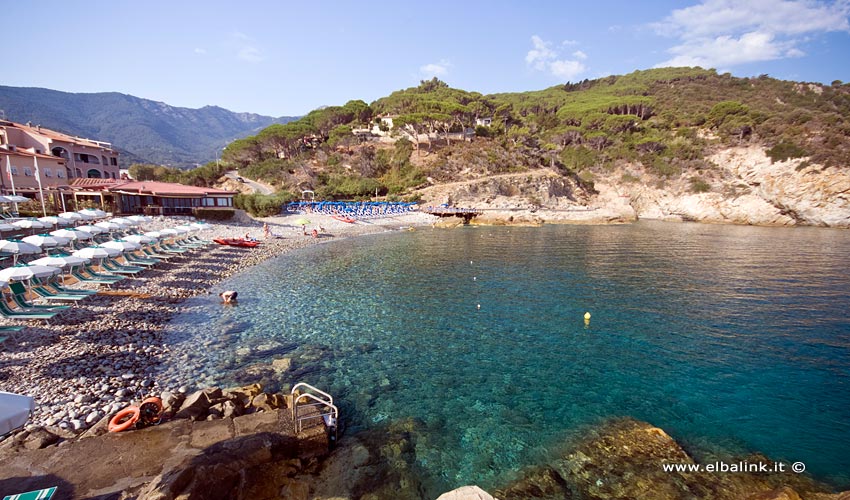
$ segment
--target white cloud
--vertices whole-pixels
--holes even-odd
[[[251,46],[245,46],[240,48],[236,56],[241,60],[254,63],[263,61],[264,57],[262,56],[261,52],[258,48]]]
[[[232,32],[230,38],[230,42],[229,44],[236,54],[237,58],[243,61],[254,63],[262,62],[265,58],[260,48],[257,47],[255,41],[249,36],[240,32]]]
[[[651,25],[659,35],[677,37],[679,42],[667,51],[674,56],[655,67],[693,65],[716,68],[722,65],[734,65],[792,57],[801,57],[805,53],[797,47],[804,35],[836,31],[850,31],[850,2],[843,0],[830,4],[825,4],[815,0],[752,0],[745,2],[737,0],[704,0],[700,4],[674,11],[662,21]]]
[[[422,66],[418,69],[422,75],[426,77],[441,77],[447,74],[450,66],[451,68],[451,63],[446,60],[442,60],[437,63],[430,63]]]
[[[576,60],[564,59],[560,59],[559,53],[551,48],[552,44],[544,40],[536,35],[531,36],[533,48],[529,50],[525,58],[527,65],[532,68],[539,71],[546,71],[560,79],[569,80],[586,71],[586,66],[580,61],[586,59],[587,55],[583,52],[579,50],[573,52],[572,55]],[[570,46],[578,43],[570,40],[561,43],[562,46]]]
[[[558,60],[550,63],[550,71],[553,75],[566,80],[571,80],[585,71],[586,67],[579,61],[565,60]]]
[[[534,48],[528,52],[525,59],[527,64],[538,70],[545,70],[548,61],[555,59],[557,55],[550,47],[551,44],[542,40],[539,36],[535,35],[531,37]]]
[[[194,51],[195,54],[203,55],[207,53],[207,52],[205,49],[201,48],[195,48]]]

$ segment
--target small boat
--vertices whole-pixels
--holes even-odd
[[[348,223],[352,223],[356,222],[356,220],[352,218],[340,215],[333,215],[332,218],[340,221]]]
[[[218,239],[214,239],[213,241],[218,244],[239,247],[252,248],[257,247],[261,243],[258,241],[247,240],[242,238],[220,238]]]

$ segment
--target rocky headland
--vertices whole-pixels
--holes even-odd
[[[752,145],[719,150],[706,159],[718,168],[706,172],[684,171],[675,176],[657,177],[639,165],[623,164],[609,171],[594,174],[592,184],[563,174],[559,169],[541,168],[519,173],[484,176],[465,181],[432,185],[417,191],[425,205],[449,203],[459,207],[473,207],[483,212],[473,223],[500,225],[508,224],[535,225],[546,223],[622,223],[643,219],[774,226],[812,226],[850,228],[850,173],[844,168],[827,168],[802,158],[773,162],[761,146]],[[693,180],[700,175],[705,183],[696,188]]]

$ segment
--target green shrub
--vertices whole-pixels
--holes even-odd
[[[286,203],[295,199],[295,196],[288,192],[280,192],[273,195],[251,194],[239,194],[235,196],[234,201],[236,207],[244,210],[253,216],[258,217],[263,217],[272,216],[280,213],[282,206]]]
[[[710,192],[711,188],[710,184],[698,177],[690,177],[691,188],[691,192],[696,193],[701,193]]]
[[[640,179],[636,176],[626,173],[624,173],[621,178],[621,182],[624,183],[636,183],[640,181]]]
[[[782,141],[766,151],[767,156],[771,158],[771,162],[774,163],[777,161],[784,161],[793,158],[798,158],[808,156],[808,153],[802,148],[790,142]]]
[[[235,210],[231,208],[196,207],[193,210],[193,215],[199,219],[215,221],[224,221],[229,220],[235,215]]]

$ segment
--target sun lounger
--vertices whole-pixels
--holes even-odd
[[[77,301],[82,300],[89,296],[89,294],[66,294],[54,292],[43,286],[33,285],[31,291],[48,301],[52,300],[59,301]]]
[[[11,291],[12,300],[23,310],[39,310],[58,311],[68,309],[72,306],[68,305],[35,304],[28,301],[27,290],[21,282],[13,282],[8,284]]]
[[[50,487],[52,488],[43,489],[24,493],[16,494],[5,496],[3,500],[50,500],[53,496],[56,491],[57,487]]]
[[[146,258],[133,254],[127,253],[123,255],[125,260],[128,264],[132,265],[152,267],[161,261],[156,259]]]
[[[59,314],[60,311],[43,311],[35,312],[14,310],[6,303],[5,299],[0,299],[0,315],[4,316],[11,319],[41,319],[48,320]]]
[[[98,273],[90,274],[83,274],[83,270],[74,270],[70,274],[78,280],[84,282],[100,284],[113,284],[126,278],[125,277],[112,275],[102,275]],[[84,272],[90,272],[88,269]]]
[[[123,265],[112,259],[103,259],[100,264],[103,268],[112,273],[125,274],[135,275],[144,270],[145,269],[137,266],[127,266]]]
[[[153,251],[148,248],[143,248],[141,251],[146,255],[152,258],[156,259],[167,260],[176,256],[173,254],[160,254]]]
[[[41,281],[35,278],[33,280],[33,284],[50,292],[62,295],[75,295],[88,296],[98,294],[97,290],[94,290],[82,288],[67,288],[54,281]]]

